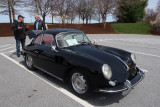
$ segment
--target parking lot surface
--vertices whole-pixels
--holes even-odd
[[[136,86],[134,88],[127,96],[122,96],[121,93],[113,94],[109,94],[95,93],[89,98],[84,100],[77,97],[73,95],[71,91],[65,83],[58,80],[50,76],[39,70],[33,71],[28,70],[25,66],[23,57],[17,58],[15,51],[15,41],[13,37],[0,38],[0,107],[79,107],[83,106],[90,107],[98,106],[117,107],[159,107],[160,103],[160,72],[160,37],[156,36],[142,35],[125,35],[121,34],[119,35],[105,34],[101,35],[95,34],[87,35],[91,41],[95,41],[97,44],[102,45],[109,46],[122,49],[135,53],[137,57],[137,64],[141,69],[145,71],[146,74],[145,79]],[[27,36],[26,45],[30,43],[30,41]]]

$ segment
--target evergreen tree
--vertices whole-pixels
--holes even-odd
[[[120,0],[120,3],[118,9],[119,13],[118,11],[119,14],[117,15],[118,21],[118,22],[129,23],[137,23],[135,22],[140,21],[144,18],[145,14],[145,9],[148,3],[148,0],[133,0],[135,1],[131,0]]]

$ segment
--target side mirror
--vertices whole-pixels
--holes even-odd
[[[58,49],[57,51],[56,46],[52,46],[51,49],[56,52],[58,52]]]

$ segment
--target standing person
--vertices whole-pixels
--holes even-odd
[[[21,53],[20,48],[20,42],[23,49],[25,46],[26,34],[25,34],[28,29],[29,26],[25,26],[23,22],[23,19],[26,18],[21,15],[19,15],[18,18],[18,20],[15,20],[12,26],[12,30],[14,31],[15,41],[16,39],[16,45],[17,57],[20,57],[21,54],[20,51]]]
[[[46,27],[44,22],[42,21],[44,20],[41,20],[39,15],[35,15],[35,20],[36,20],[34,24],[34,30],[46,30]]]

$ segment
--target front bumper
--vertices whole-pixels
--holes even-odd
[[[124,92],[124,94],[126,94],[130,92],[132,88],[136,85],[141,81],[144,79],[145,75],[144,71],[140,70],[139,71],[135,77],[131,80],[129,81],[130,80],[125,80],[127,81],[121,84],[110,88],[111,87],[102,88],[98,90],[99,92],[106,93],[111,93]]]

